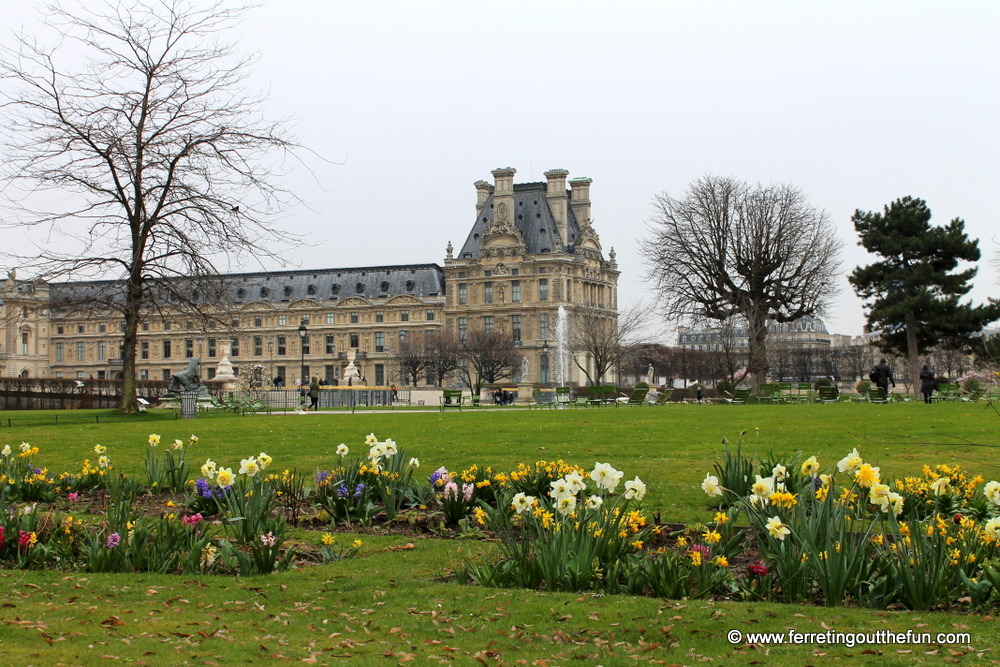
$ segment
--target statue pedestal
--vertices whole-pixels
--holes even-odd
[[[518,383],[518,396],[516,400],[516,405],[529,405],[533,400],[533,392],[534,388],[532,383]]]
[[[181,392],[172,392],[168,391],[159,398],[159,405],[163,408],[175,408],[179,409],[181,406]],[[198,409],[211,409],[215,407],[211,395],[203,384],[198,390],[196,400]]]

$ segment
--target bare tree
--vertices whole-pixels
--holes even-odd
[[[123,411],[136,411],[135,364],[138,327],[159,290],[189,295],[189,291],[168,288],[179,277],[215,276],[217,263],[229,263],[246,256],[273,257],[282,244],[294,238],[273,228],[269,219],[295,199],[277,183],[278,172],[269,155],[299,147],[281,123],[263,119],[260,98],[246,94],[244,85],[254,59],[236,55],[231,45],[220,42],[221,34],[238,23],[249,7],[228,8],[222,2],[192,3],[181,0],[128,0],[69,11],[54,3],[44,19],[59,35],[52,48],[25,33],[0,55],[0,74],[5,80],[3,104],[6,194],[17,216],[12,225],[35,227],[75,248],[42,246],[39,254],[15,257],[37,269],[39,278],[71,280],[108,276],[114,308],[123,314]]]
[[[505,377],[510,377],[515,367],[520,365],[522,356],[516,345],[514,339],[509,333],[496,329],[475,328],[468,330],[465,339],[461,341],[461,356],[467,363],[461,367],[467,382],[472,388],[475,395],[480,394],[483,383],[494,383]]]
[[[395,356],[404,385],[408,379],[411,386],[417,386],[420,373],[429,368],[429,358],[426,340],[418,336],[409,336],[400,340],[397,346]]]
[[[600,385],[608,371],[615,367],[629,348],[637,342],[636,338],[645,319],[646,311],[640,306],[635,306],[624,310],[616,317],[603,310],[584,308],[574,310],[570,322],[569,348],[574,362],[587,377],[589,386]]]
[[[453,331],[447,329],[434,332],[436,333],[426,341],[428,365],[427,371],[439,387],[443,386],[444,382],[459,366],[461,346]]]
[[[808,315],[819,314],[836,291],[841,244],[827,215],[809,205],[801,191],[790,185],[752,186],[731,178],[706,176],[693,183],[679,200],[664,194],[656,195],[648,236],[640,242],[648,268],[648,276],[667,315],[675,319],[705,318],[723,320],[737,314],[746,320],[748,328],[748,366],[756,383],[767,374],[767,321],[789,322]]]

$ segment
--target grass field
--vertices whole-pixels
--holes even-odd
[[[483,589],[435,580],[468,552],[490,547],[478,541],[368,535],[358,559],[255,579],[164,577],[4,571],[0,612],[0,663],[24,665],[88,665],[110,662],[153,665],[305,662],[309,664],[513,664],[564,665],[701,664],[819,665],[849,658],[860,664],[935,664],[958,661],[968,664],[1000,664],[998,634],[992,617],[949,613],[918,614],[755,603],[706,602]],[[735,441],[743,429],[761,452],[816,454],[824,465],[832,464],[854,446],[891,476],[918,473],[924,464],[949,463],[991,479],[1000,479],[996,450],[1000,416],[979,404],[907,405],[687,406],[550,411],[490,410],[457,413],[319,414],[266,417],[201,416],[195,421],[160,421],[16,427],[18,414],[4,413],[16,426],[0,428],[0,446],[28,441],[42,448],[38,460],[54,471],[76,470],[97,443],[107,446],[117,470],[139,473],[148,433],[158,432],[166,442],[198,434],[196,462],[208,457],[227,467],[263,450],[274,458],[274,466],[307,472],[330,467],[336,446],[343,441],[361,454],[367,433],[391,438],[422,462],[421,471],[489,465],[499,470],[542,459],[562,459],[587,467],[604,460],[649,484],[646,506],[671,523],[709,519],[707,498],[697,486],[719,454],[722,437]],[[777,646],[734,649],[726,640],[727,630],[782,632],[789,627],[806,632],[879,630],[971,633],[972,641],[959,646]]]

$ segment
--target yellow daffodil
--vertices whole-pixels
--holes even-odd
[[[800,469],[802,476],[816,477],[819,470],[819,464],[816,456],[811,456],[803,462]]]
[[[769,533],[776,538],[783,541],[787,535],[791,533],[786,524],[783,524],[778,516],[774,516],[768,520],[765,526]]]

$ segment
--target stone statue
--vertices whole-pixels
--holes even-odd
[[[647,370],[646,381],[648,385],[653,386],[654,374],[654,367],[652,363],[650,363]]]
[[[521,365],[520,382],[528,382],[529,374],[530,363],[527,356],[523,356],[522,359]]]
[[[192,357],[185,370],[172,375],[167,390],[168,393],[179,391],[198,391],[204,386],[201,379],[200,370],[200,357]]]

